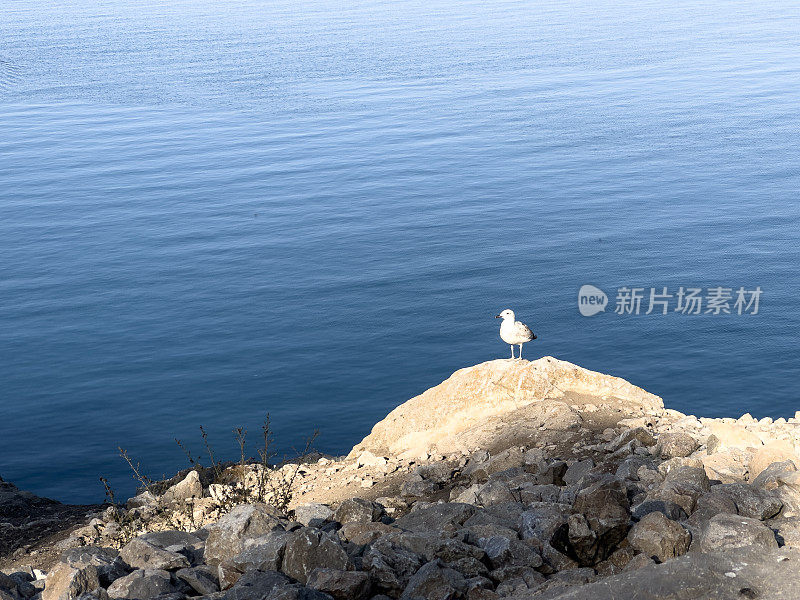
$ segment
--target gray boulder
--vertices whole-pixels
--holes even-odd
[[[85,593],[91,592],[100,588],[100,581],[98,567],[91,564],[77,568],[61,561],[48,573],[44,590],[42,594],[42,600],[73,600]]]
[[[317,568],[329,568],[341,570],[350,570],[352,566],[349,557],[335,536],[315,529],[305,528],[292,533],[286,545],[281,570],[287,575],[300,582],[305,584],[311,572]]]
[[[294,519],[305,526],[314,526],[318,527],[333,518],[334,512],[331,508],[324,504],[314,503],[308,503],[296,507],[294,511]]]
[[[132,600],[145,600],[176,592],[177,588],[173,584],[169,572],[162,570],[149,570],[137,569],[131,573],[113,582],[107,591],[110,598],[124,598]]]
[[[176,572],[176,577],[188,585],[199,595],[208,595],[219,591],[219,584],[216,573],[208,566],[202,565],[195,567],[181,569]]]
[[[205,549],[205,560],[210,565],[215,566],[225,559],[234,557],[243,550],[247,539],[257,537],[272,531],[284,529],[282,521],[283,517],[282,513],[273,507],[263,504],[238,505],[216,523],[208,527],[208,536]]]
[[[465,579],[461,574],[454,570],[443,566],[440,561],[436,560],[427,563],[412,576],[401,596],[401,600],[410,600],[418,598],[431,598],[440,599],[457,597],[465,593],[467,586]]]
[[[646,515],[656,512],[662,513],[667,518],[673,520],[685,520],[688,516],[681,506],[668,500],[659,500],[647,499],[632,508],[632,517],[637,520],[643,519]]]
[[[395,597],[403,591],[412,575],[417,572],[423,563],[423,557],[416,553],[390,540],[388,535],[377,540],[367,548],[362,559],[362,568],[369,573],[377,588],[384,593],[388,593]]]
[[[460,528],[466,520],[472,516],[478,509],[474,506],[462,503],[442,503],[415,510],[395,521],[394,525],[405,530],[427,532],[434,531],[453,532]]]
[[[735,503],[737,514],[762,520],[771,518],[778,514],[783,506],[783,502],[769,492],[755,485],[750,485],[742,483],[724,484],[714,486],[713,492],[727,496]]]
[[[778,545],[773,531],[758,520],[742,516],[721,513],[713,517],[708,523],[700,536],[698,545],[699,551],[708,552],[716,550],[725,550],[749,546],[756,546],[766,549],[776,549]]]
[[[698,442],[691,436],[682,432],[665,433],[660,436],[656,447],[656,453],[663,459],[686,457],[692,454],[699,446]]]
[[[369,597],[371,585],[369,576],[366,572],[358,571],[348,571],[326,568],[316,568],[309,574],[307,586],[330,595],[336,600],[364,600]]]
[[[61,561],[76,569],[80,569],[91,565],[97,568],[100,585],[106,587],[115,580],[129,573],[130,570],[120,557],[118,551],[113,549],[95,546],[80,546],[65,550],[62,555]]]
[[[631,546],[638,551],[660,562],[682,555],[688,550],[691,540],[691,533],[679,524],[669,519],[660,512],[651,512],[633,526],[628,535],[628,540]]]
[[[182,554],[153,545],[141,537],[137,537],[132,540],[120,550],[120,557],[130,566],[136,569],[163,570],[173,570],[190,567],[190,561]]]
[[[293,534],[282,530],[275,530],[254,538],[247,538],[243,543],[244,548],[240,553],[226,561],[242,572],[255,569],[265,571],[280,571],[286,546]]]
[[[486,538],[479,538],[478,545],[484,550],[491,569],[500,569],[506,567],[520,566],[535,567],[541,566],[543,562],[540,554],[534,547],[520,540],[497,536]]]
[[[380,521],[385,514],[384,507],[377,503],[359,498],[351,498],[343,501],[334,513],[334,520],[340,523],[359,522],[363,523]]]
[[[236,583],[229,589],[221,594],[212,596],[221,600],[263,600],[266,598],[273,598],[273,594],[276,594],[290,585],[290,579],[281,573],[273,571],[251,571],[242,575]]]

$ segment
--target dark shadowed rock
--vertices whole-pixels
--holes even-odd
[[[290,584],[289,578],[282,574],[274,571],[250,571],[239,578],[235,585],[225,592],[219,595],[220,600],[262,600],[266,598],[273,598],[272,594],[277,592],[284,588]]]
[[[412,576],[401,596],[401,600],[410,600],[418,598],[434,598],[438,599],[458,597],[466,591],[466,582],[463,576],[456,571],[443,566],[440,561],[436,560],[427,563]]]
[[[687,514],[682,507],[675,503],[667,500],[645,500],[632,508],[632,517],[637,520],[640,520],[650,513],[657,512],[664,514],[668,518],[672,520],[683,520],[687,518]]]
[[[461,527],[465,521],[477,511],[476,507],[462,503],[442,503],[415,510],[395,521],[394,525],[404,530],[425,532],[434,531],[454,531]]]
[[[300,582],[305,584],[310,573],[317,568],[329,568],[341,570],[349,570],[352,566],[347,554],[335,536],[315,529],[306,528],[293,533],[286,545],[281,570],[286,574]]]
[[[236,556],[244,549],[245,539],[257,537],[272,531],[283,529],[282,520],[283,514],[273,507],[263,504],[238,505],[216,523],[208,527],[209,533],[206,541],[205,558],[208,564],[215,566],[222,560]]]
[[[726,550],[749,546],[756,546],[766,549],[772,549],[778,547],[774,532],[758,520],[747,517],[722,513],[715,516],[710,520],[701,534],[699,540],[698,549],[703,552],[709,552],[717,550]]]
[[[660,562],[682,555],[688,550],[691,540],[690,532],[676,522],[669,519],[660,512],[653,512],[648,514],[632,527],[628,535],[628,541],[633,548]]]
[[[108,595],[112,598],[124,598],[132,600],[148,600],[155,597],[176,592],[176,588],[172,583],[169,572],[162,570],[148,570],[138,569],[114,582],[108,588]]]
[[[343,501],[334,513],[334,519],[340,523],[360,522],[361,523],[375,522],[380,520],[385,514],[384,507],[377,503],[359,498],[351,498]]]
[[[364,570],[368,571],[379,590],[397,596],[404,590],[410,578],[420,567],[423,563],[423,556],[411,551],[392,541],[386,536],[377,540],[367,548],[363,556],[362,565]]]
[[[585,522],[589,529],[588,533],[582,520],[571,518],[568,522],[570,533],[570,542],[576,551],[576,555],[582,564],[590,565],[605,559],[627,535],[630,517],[626,486],[621,481],[611,477],[605,477],[599,481],[579,491],[576,497],[573,509],[585,517]]]
[[[541,566],[543,562],[540,554],[534,547],[518,539],[496,536],[485,538],[479,538],[478,545],[484,550],[491,569],[500,569],[505,567],[520,566],[536,567]]]
[[[778,462],[773,462],[766,467],[755,477],[751,483],[755,487],[763,489],[767,491],[777,488],[781,483],[781,477],[798,470],[793,460],[785,460]]]
[[[208,595],[219,591],[219,584],[216,574],[210,567],[203,565],[203,566],[181,569],[176,572],[176,577],[187,584],[199,595]]]
[[[363,600],[369,596],[371,585],[369,576],[366,572],[356,571],[347,571],[325,568],[317,568],[308,576],[307,586],[328,594],[337,600]]]
[[[298,584],[292,584],[276,588],[267,596],[266,600],[331,600],[331,596],[320,591]]]
[[[189,561],[184,555],[156,546],[139,537],[132,540],[120,550],[120,556],[127,564],[136,569],[165,570],[174,570],[191,566]]]
[[[575,462],[567,468],[563,476],[564,485],[572,485],[577,483],[583,479],[591,470],[594,466],[594,461],[590,458],[589,458]]]

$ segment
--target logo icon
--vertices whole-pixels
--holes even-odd
[[[589,317],[605,310],[608,303],[608,297],[603,291],[595,286],[586,284],[579,289],[578,296],[578,310],[582,316]]]

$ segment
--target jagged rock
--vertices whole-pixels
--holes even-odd
[[[136,569],[163,570],[173,570],[190,567],[190,562],[184,555],[158,547],[139,537],[133,539],[120,550],[120,556],[128,565]]]
[[[477,511],[476,507],[462,503],[442,503],[415,510],[395,521],[395,526],[408,531],[454,531],[461,527],[465,521]]]
[[[718,514],[737,514],[736,505],[729,495],[722,494],[712,490],[698,498],[695,510],[689,519],[689,523],[693,526],[702,528],[709,519]]]
[[[358,522],[351,522],[343,525],[339,531],[339,537],[346,541],[361,545],[368,544],[382,536],[391,533],[397,529],[393,527],[379,522],[362,523]]]
[[[697,500],[701,495],[709,490],[710,486],[708,477],[702,468],[683,466],[669,471],[661,485],[647,494],[647,500],[660,500],[674,503],[681,507],[687,514],[691,514],[695,508]]]
[[[238,505],[216,523],[208,527],[208,537],[206,541],[205,554],[206,561],[209,565],[216,566],[223,560],[234,557],[244,549],[246,539],[260,536],[269,532],[284,529],[281,520],[283,516],[276,508],[263,504]]]
[[[669,519],[660,512],[651,512],[633,526],[628,535],[628,541],[633,548],[655,559],[659,562],[684,554],[688,550],[691,540],[691,536],[689,532],[676,522]]]
[[[741,425],[734,423],[727,423],[719,421],[715,421],[709,424],[712,435],[716,438],[716,442],[709,441],[707,445],[709,453],[721,452],[730,449],[737,449],[758,448],[762,446],[762,442],[757,435],[749,431]]]
[[[113,582],[108,589],[108,595],[112,598],[124,598],[134,600],[146,600],[175,592],[176,588],[172,583],[169,572],[162,570],[146,570],[139,569]]]
[[[291,584],[274,589],[265,600],[331,600],[331,596],[320,591],[297,584]]]
[[[178,501],[184,501],[193,498],[202,498],[203,489],[198,472],[192,469],[182,481],[169,488],[161,495],[160,500],[163,504],[167,504]]]
[[[305,526],[314,526],[319,527],[325,522],[333,519],[334,511],[325,504],[313,503],[298,505],[294,510],[295,520]]]
[[[216,575],[212,569],[204,565],[202,566],[181,569],[176,572],[176,577],[187,584],[198,594],[202,596],[211,594],[219,591],[219,584]]]
[[[590,458],[575,462],[569,466],[563,476],[564,485],[571,485],[576,484],[584,478],[594,467],[594,461]]]
[[[534,547],[518,539],[499,536],[494,536],[486,538],[478,538],[478,545],[484,550],[491,569],[501,569],[505,567],[521,566],[536,567],[541,566],[543,562],[540,554]]]
[[[647,515],[656,512],[662,513],[668,518],[675,521],[687,519],[689,517],[682,507],[675,503],[667,500],[650,500],[643,501],[632,508],[632,517],[637,520],[641,520]]]
[[[495,360],[457,371],[448,380],[399,406],[373,428],[372,432],[350,452],[350,458],[355,458],[367,449],[377,455],[428,455],[436,451],[448,454],[467,448],[491,448],[497,442],[498,432],[502,435],[515,432],[503,432],[504,417],[533,406],[533,420],[527,423],[520,421],[519,427],[549,423],[557,428],[570,428],[580,423],[580,416],[564,403],[585,396],[605,397],[604,402],[607,406],[623,405],[628,413],[638,410],[643,412],[660,410],[664,407],[660,399],[621,379],[593,372],[549,356],[532,362],[523,361]]]
[[[371,467],[386,467],[388,460],[382,456],[377,456],[371,452],[365,451],[358,456],[356,460],[356,464],[358,468],[366,466]]]
[[[797,471],[797,467],[792,459],[779,462],[774,462],[762,469],[755,478],[751,482],[754,487],[760,488],[768,491],[779,487],[782,483],[781,478],[789,474]]]
[[[781,500],[771,494],[756,486],[741,483],[737,484],[722,484],[713,487],[714,493],[728,496],[735,503],[737,514],[762,520],[770,518],[778,514],[783,506]]]
[[[92,565],[96,567],[101,586],[106,587],[113,581],[129,573],[130,570],[120,557],[117,550],[95,546],[83,546],[66,549],[62,554],[61,561],[76,569],[80,569]]]
[[[286,574],[300,582],[305,584],[310,573],[317,568],[329,568],[341,570],[348,570],[352,568],[349,557],[335,536],[310,528],[304,528],[291,534],[285,548],[281,569]]]
[[[721,452],[723,453],[714,454],[703,457],[702,461],[706,472],[709,478],[717,480],[723,483],[735,483],[744,480],[747,474],[747,468],[746,464],[731,452]]]
[[[602,479],[583,489],[577,494],[573,509],[584,517],[584,521],[577,519],[578,515],[571,515],[568,522],[570,544],[581,564],[591,565],[604,560],[627,535],[630,517],[627,490],[620,480],[611,477]]]
[[[308,587],[315,589],[328,594],[336,600],[363,600],[369,597],[371,585],[368,573],[357,571],[348,571],[326,568],[317,568],[310,573],[307,583]]]
[[[711,598],[728,599],[750,598],[769,599],[800,597],[800,579],[796,575],[796,564],[800,559],[800,553],[784,551],[772,552],[757,552],[743,548],[726,552],[706,554],[691,552],[662,564],[655,564],[624,572],[581,587],[565,590],[558,594],[537,596],[537,600],[618,600],[632,598],[639,600],[707,600]],[[628,566],[633,567],[636,560],[642,555],[638,555]]]
[[[221,594],[211,596],[220,600],[259,600],[270,599],[274,600],[275,596],[290,585],[290,579],[281,573],[274,571],[262,571],[255,570],[244,573],[231,588]]]
[[[368,572],[379,590],[397,596],[404,590],[411,576],[418,571],[423,562],[422,556],[391,541],[388,536],[379,539],[369,546],[363,555],[362,566]]]
[[[85,593],[92,592],[101,586],[98,569],[95,565],[89,564],[82,567],[76,568],[64,562],[60,562],[47,574],[46,586],[42,594],[42,600],[73,600]]]
[[[452,598],[464,594],[467,586],[464,577],[456,571],[443,566],[438,559],[425,564],[410,578],[406,587],[401,596],[401,600],[410,600],[418,598]]]
[[[549,542],[559,527],[565,524],[571,510],[571,506],[553,503],[532,503],[521,513],[519,531],[520,536],[523,540],[532,539]]]
[[[598,575],[605,576],[613,575],[622,572],[636,555],[636,551],[628,544],[619,548],[615,551],[605,560],[595,565],[595,569]]]
[[[698,442],[690,435],[682,432],[677,432],[673,433],[667,433],[663,434],[659,437],[656,451],[661,458],[666,459],[677,457],[686,457],[692,454],[699,446]]]
[[[128,499],[126,504],[126,508],[129,509],[141,508],[156,504],[158,501],[157,497],[149,491],[145,491],[132,498]]]
[[[726,550],[748,546],[757,546],[767,549],[777,548],[778,545],[773,531],[756,519],[737,515],[721,513],[711,518],[699,538],[698,549],[703,552],[710,552],[716,550]]]
[[[343,501],[334,513],[334,518],[338,523],[360,522],[362,523],[379,521],[385,514],[384,507],[377,503],[359,498],[351,498]]]
[[[292,534],[281,530],[276,530],[254,538],[249,538],[245,540],[242,551],[234,557],[224,560],[226,564],[232,565],[237,570],[243,572],[251,570],[271,570],[276,571],[280,570],[286,546]]]

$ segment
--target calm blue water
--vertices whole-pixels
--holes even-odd
[[[454,2],[434,0],[170,0],[15,0],[0,7],[0,475],[27,489],[67,501],[100,501],[99,475],[107,475],[122,496],[134,488],[115,447],[122,445],[154,476],[187,466],[175,436],[200,453],[199,425],[205,425],[220,456],[237,456],[230,429],[243,424],[255,438],[264,413],[271,413],[280,452],[288,451],[319,426],[319,449],[343,454],[394,406],[444,379],[457,368],[508,355],[492,316],[510,306],[541,338],[526,347],[526,358],[551,355],[628,378],[683,411],[710,416],[791,416],[799,407],[796,383],[800,247],[800,160],[800,13],[795,2],[608,0]],[[614,295],[618,286],[763,288],[759,315],[660,315],[580,317],[576,305],[576,290],[588,282]]]

